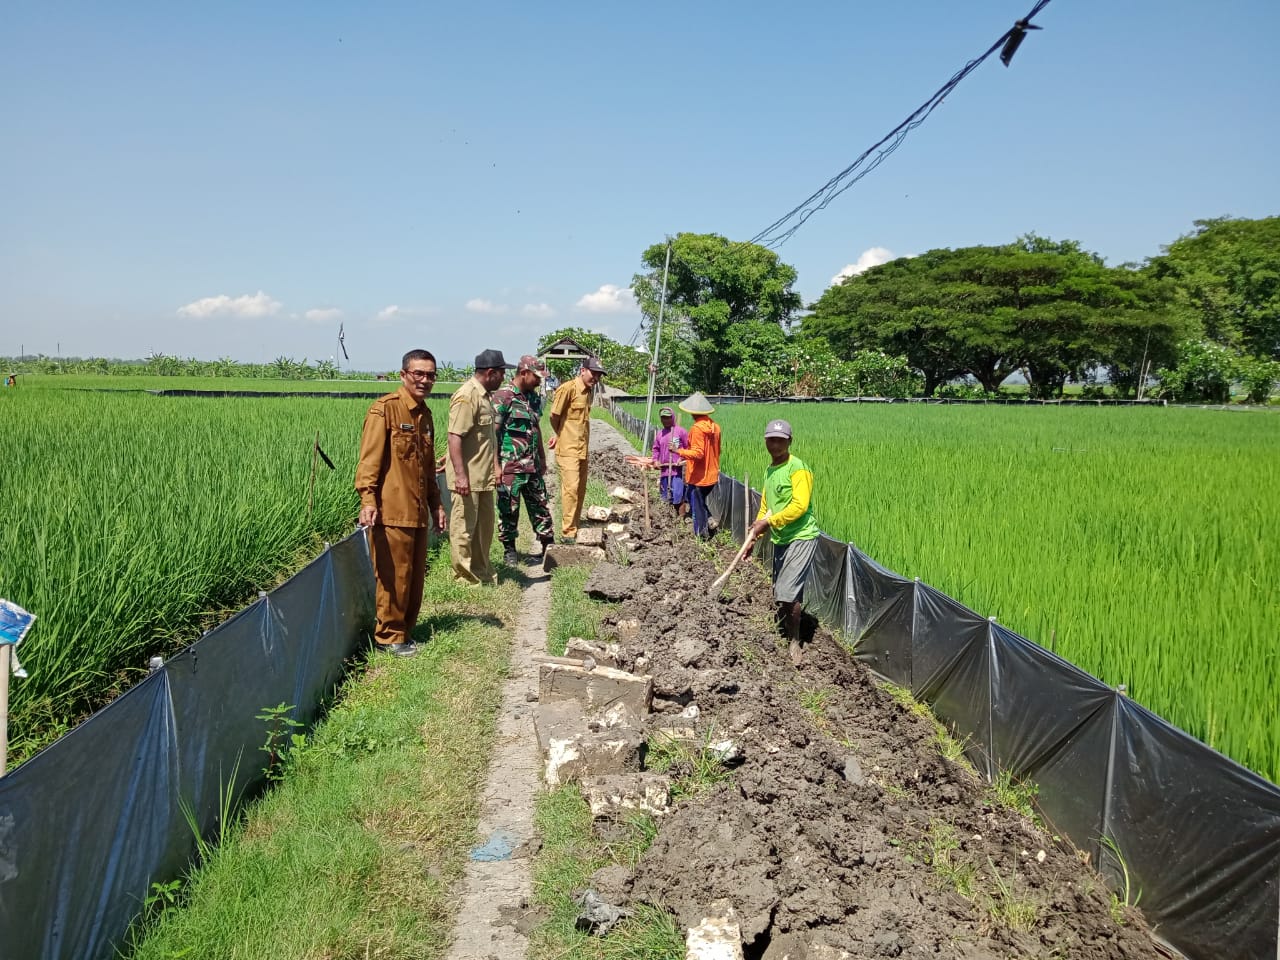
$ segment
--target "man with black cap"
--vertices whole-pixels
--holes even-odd
[[[577,376],[561,385],[554,394],[550,414],[550,424],[555,435],[548,444],[555,452],[562,498],[562,536],[572,539],[576,536],[586,490],[591,408],[594,397],[594,386],[607,374],[598,357],[589,357],[583,364]]]
[[[765,429],[765,445],[772,461],[766,471],[759,513],[749,532],[752,541],[769,532],[773,546],[773,564],[772,575],[780,625],[784,626],[790,642],[790,656],[796,667],[802,664],[800,630],[804,587],[812,570],[820,530],[812,509],[813,474],[805,463],[791,453],[792,427],[786,420],[770,420]]]
[[[448,457],[446,463],[446,480],[453,494],[450,523],[451,566],[456,579],[469,584],[494,585],[498,576],[489,556],[493,540],[496,514],[495,491],[500,473],[495,430],[496,413],[489,395],[501,385],[506,370],[515,367],[506,362],[501,351],[488,349],[476,356],[474,372],[451,397],[448,424]]]
[[[516,544],[522,496],[526,504],[533,532],[544,548],[555,540],[544,479],[545,457],[540,422],[542,407],[541,384],[548,371],[536,356],[526,355],[520,358],[511,383],[494,393],[492,398],[496,413],[496,431],[501,474],[497,490],[498,536],[504,548],[503,562],[512,566],[519,562]]]

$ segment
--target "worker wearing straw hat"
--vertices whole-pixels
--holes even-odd
[[[702,539],[710,538],[708,496],[718,483],[721,446],[721,429],[711,418],[714,408],[705,395],[696,391],[678,405],[679,409],[693,417],[693,425],[688,432],[688,447],[678,446],[678,440],[673,440],[673,448],[686,465],[685,485],[691,508],[695,535]]]

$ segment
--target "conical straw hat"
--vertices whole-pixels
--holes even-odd
[[[703,393],[699,392],[695,392],[678,405],[679,409],[684,412],[692,415],[696,414],[700,415],[704,414],[708,415],[714,412],[714,407]]]

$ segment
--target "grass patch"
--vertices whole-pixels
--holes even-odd
[[[592,570],[586,567],[556,567],[551,574],[551,609],[547,626],[547,651],[554,655],[563,655],[568,639],[575,636],[594,641],[598,636],[602,618],[612,606],[591,600],[584,592],[584,585]]]
[[[1030,781],[1017,781],[1008,770],[1001,772],[987,790],[988,799],[995,805],[999,805],[1015,810],[1034,823],[1042,825],[1033,803],[1039,791],[1038,785]]]
[[[595,937],[576,929],[575,920],[579,911],[573,895],[588,886],[592,872],[613,862],[633,866],[656,835],[656,826],[649,816],[637,816],[621,821],[621,838],[607,844],[594,835],[590,810],[575,785],[569,784],[541,795],[535,809],[535,825],[544,843],[533,865],[534,900],[547,914],[547,919],[532,932],[528,956],[533,960],[683,960],[685,953],[683,934],[671,916],[659,908],[644,904],[636,906],[632,914],[604,937]]]
[[[722,753],[713,746],[713,733],[709,732],[695,742],[661,737],[651,740],[645,763],[648,769],[671,776],[671,803],[697,796],[731,777]]]
[[[447,554],[433,556],[425,606],[432,616],[417,629],[423,651],[411,661],[375,655],[364,674],[348,683],[343,699],[302,745],[288,753],[279,785],[250,808],[190,876],[183,889],[162,891],[152,907],[153,919],[134,930],[133,959],[256,960],[268,952],[276,960],[327,957],[431,958],[444,955],[455,905],[451,889],[462,874],[473,835],[508,660],[509,629],[521,600],[517,584],[458,592],[449,582]]]

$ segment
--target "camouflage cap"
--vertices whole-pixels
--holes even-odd
[[[548,371],[544,363],[535,356],[531,355],[523,355],[520,359],[516,367],[516,372],[529,371],[533,372],[541,379],[545,379],[548,375]]]

